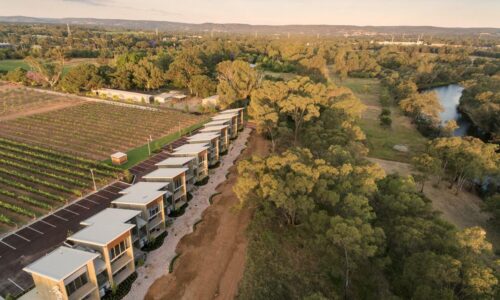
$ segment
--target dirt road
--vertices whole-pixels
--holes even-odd
[[[220,194],[213,198],[213,204],[204,212],[202,222],[198,224],[195,231],[181,240],[177,247],[177,252],[182,254],[175,263],[174,272],[159,279],[150,287],[145,299],[233,299],[237,293],[239,281],[242,277],[244,269],[247,243],[245,232],[252,213],[247,209],[238,210],[234,207],[239,203],[232,189],[237,177],[236,168],[232,167],[228,179],[216,189]],[[249,141],[248,147],[238,159],[244,159],[253,154],[264,155],[268,152],[269,146],[267,142],[258,135],[253,134]]]

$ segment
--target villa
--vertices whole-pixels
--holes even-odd
[[[238,113],[229,113],[225,114],[220,114],[213,117],[212,116],[212,121],[229,121],[229,130],[230,138],[233,139],[237,137],[238,135]]]
[[[208,153],[209,166],[213,166],[219,163],[220,159],[219,157],[220,153],[219,147],[220,139],[220,134],[212,132],[210,133],[200,133],[187,138],[190,144],[204,144],[209,146]]]
[[[193,190],[196,180],[195,173],[197,168],[196,163],[196,157],[170,157],[166,159],[155,164],[159,168],[185,168],[189,169],[185,172],[185,176],[187,192],[191,192]]]
[[[153,240],[166,230],[166,218],[165,209],[169,213],[170,205],[168,199],[170,199],[172,194],[166,189],[169,183],[156,183],[140,182],[119,193],[124,195],[111,202],[113,207],[141,211],[141,217],[146,223],[147,241]]]
[[[232,115],[236,113],[238,114],[237,125],[238,123],[238,130],[243,130],[244,124],[244,108],[237,108],[233,109],[229,109],[219,112],[223,115],[228,114]]]
[[[229,126],[227,125],[222,125],[206,126],[205,124],[205,128],[199,130],[200,133],[214,133],[219,134],[219,149],[220,153],[224,153],[228,150],[229,144],[229,132],[228,134]]]
[[[37,299],[46,300],[60,299],[64,300],[83,299],[100,299],[100,295],[98,285],[97,273],[103,270],[103,263],[98,252],[90,252],[62,246],[22,269],[32,275],[36,287],[19,298],[23,300],[33,300]]]
[[[187,201],[186,173],[190,169],[186,168],[158,168],[158,169],[142,177],[146,182],[163,183],[168,183],[168,191],[172,194],[171,199],[171,206],[172,210],[176,210],[183,206]]]
[[[195,164],[196,168],[195,170],[196,182],[199,182],[205,179],[208,175],[208,151],[209,147],[205,144],[187,144],[174,149],[172,156],[177,157],[195,157],[196,162]]]

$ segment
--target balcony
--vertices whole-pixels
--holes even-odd
[[[118,285],[130,276],[134,272],[132,268],[128,268],[128,267],[118,272],[115,276],[113,276],[114,282],[117,286]]]
[[[90,281],[86,283],[86,284],[82,286],[67,298],[70,300],[78,300],[82,299],[90,294],[96,290],[97,290],[97,286],[92,283]]]
[[[159,216],[153,220],[150,221],[148,225],[149,230],[150,230],[160,225],[163,221],[161,217],[162,216]]]
[[[183,189],[181,189],[176,192],[175,193],[173,198],[174,200],[174,202],[181,198],[181,197],[185,196],[185,193]]]
[[[111,264],[112,273],[114,274],[116,273],[122,268],[132,261],[133,261],[133,257],[131,257],[125,252],[121,257],[113,261]]]
[[[98,258],[97,257],[94,261],[94,266],[96,274],[98,274],[102,272],[106,269],[106,265],[105,263],[102,259]]]
[[[189,171],[185,173],[186,177],[186,181],[187,181],[194,177],[194,172],[190,170]]]

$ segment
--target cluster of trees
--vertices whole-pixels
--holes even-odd
[[[422,93],[414,92],[409,97],[404,99],[399,102],[399,106],[403,112],[410,116],[422,132],[426,132],[428,134],[434,130],[438,130],[441,124],[440,113],[444,110],[435,92],[428,92]]]
[[[417,190],[412,177],[386,176],[380,167],[367,161],[363,133],[355,124],[363,107],[349,90],[315,82],[306,77],[298,77],[287,81],[265,81],[252,93],[249,112],[256,122],[258,130],[271,140],[273,151],[268,157],[254,157],[238,164],[239,177],[234,189],[242,204],[252,206],[255,211],[249,230],[249,242],[246,268],[239,295],[241,299],[305,299],[368,298],[387,299],[399,297],[409,299],[493,299],[499,296],[499,275],[491,264],[492,246],[485,240],[485,232],[480,228],[471,228],[461,231],[441,219],[433,210],[430,202]],[[432,157],[437,168],[443,168],[458,181],[460,176],[479,176],[461,167],[456,150],[449,149],[445,157]],[[491,160],[477,155],[486,151],[493,157],[495,150],[490,146],[482,146],[479,141],[471,140],[469,145],[457,146],[471,165],[473,160],[483,160],[485,169],[492,167]],[[435,151],[439,151],[446,143],[436,141]]]
[[[497,152],[499,148],[498,145],[486,143],[477,138],[471,137],[447,137],[443,138],[437,138],[429,142],[427,149],[424,153],[413,158],[413,164],[419,175],[416,179],[422,183],[422,191],[423,185],[431,176],[438,176],[438,182],[445,178],[450,184],[450,188],[455,186],[457,194],[467,184],[472,186],[484,183],[484,192],[489,193],[495,193],[498,188],[498,178],[500,175],[500,157]]]
[[[487,134],[489,139],[496,143],[500,142],[500,61],[494,74],[490,77],[487,73],[465,83],[465,87],[460,102],[460,110],[465,113],[480,130]]]

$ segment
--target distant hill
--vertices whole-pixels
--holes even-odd
[[[451,28],[427,26],[364,26],[342,25],[284,25],[280,26],[270,25],[228,24],[206,23],[198,24],[162,21],[110,19],[80,18],[40,18],[20,16],[0,16],[0,22],[15,23],[42,24],[67,24],[95,26],[114,27],[136,30],[153,30],[157,29],[161,31],[182,32],[200,33],[205,32],[220,32],[250,34],[255,34],[255,33],[268,35],[277,34],[292,34],[341,36],[342,35],[387,35],[398,34],[417,35],[421,34],[434,35],[471,35],[486,34],[500,36],[500,28]]]

